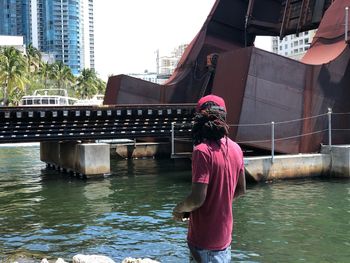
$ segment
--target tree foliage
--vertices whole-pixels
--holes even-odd
[[[21,52],[16,49],[12,47],[6,47],[1,50],[0,57],[0,84],[3,97],[2,99],[2,103],[5,107],[11,104],[16,104],[21,96],[25,94],[25,85],[28,81],[27,76],[27,71],[26,62]]]
[[[105,94],[106,83],[98,77],[95,71],[91,69],[83,69],[79,76],[73,76],[71,69],[60,61],[50,64],[42,60],[42,56],[38,49],[29,44],[26,50],[25,54],[12,47],[8,47],[0,48],[0,101],[4,106],[17,105],[23,95],[31,95],[35,89],[49,89],[53,88],[66,89],[71,96],[75,96],[80,99],[90,98],[96,94]]]
[[[37,71],[39,69],[42,57],[40,51],[31,44],[30,43],[26,49],[26,54],[24,55],[27,61],[28,72],[32,73]]]

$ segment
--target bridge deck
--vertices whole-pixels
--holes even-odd
[[[142,137],[161,138],[171,138],[171,124],[175,123],[175,131],[176,137],[189,137],[191,132],[191,124],[195,106],[194,104],[169,104],[153,105],[118,105],[97,107],[95,106],[45,107],[4,107],[0,108],[0,143],[29,142],[54,141],[90,140],[105,139],[133,139]]]

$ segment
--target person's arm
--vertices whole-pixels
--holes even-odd
[[[234,199],[235,199],[240,196],[244,194],[245,194],[246,190],[246,182],[244,169],[242,169],[239,175],[237,184],[234,195]]]
[[[184,213],[193,211],[198,208],[201,207],[204,202],[206,198],[208,185],[203,183],[192,183],[192,189],[190,194],[181,202],[177,204],[173,210],[173,215],[175,220],[182,220]]]

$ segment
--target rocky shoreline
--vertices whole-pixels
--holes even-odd
[[[61,258],[50,260],[52,259],[49,260],[45,258],[41,259],[37,258],[34,256],[29,256],[21,255],[13,256],[5,260],[4,262],[9,263],[71,263],[118,263],[112,259],[106,256],[100,255],[86,255],[78,254],[78,255],[73,256],[72,261],[68,261],[68,262]],[[154,260],[147,258],[134,258],[128,257],[124,259],[119,263],[159,263],[161,262]]]

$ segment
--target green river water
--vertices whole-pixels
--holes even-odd
[[[171,212],[175,204],[189,192],[191,183],[190,160],[156,160],[150,159],[128,160],[111,160],[112,174],[104,179],[84,180],[62,175],[55,171],[46,169],[44,163],[39,161],[39,146],[23,147],[0,146],[0,262],[15,254],[35,255],[38,259],[45,257],[56,259],[60,257],[69,262],[75,254],[103,254],[118,262],[127,257],[147,257],[163,262],[187,262],[188,254],[186,243],[186,223],[173,222]],[[247,194],[234,203],[235,225],[232,248],[234,262],[350,262],[350,180],[315,179],[283,181],[248,186]]]

